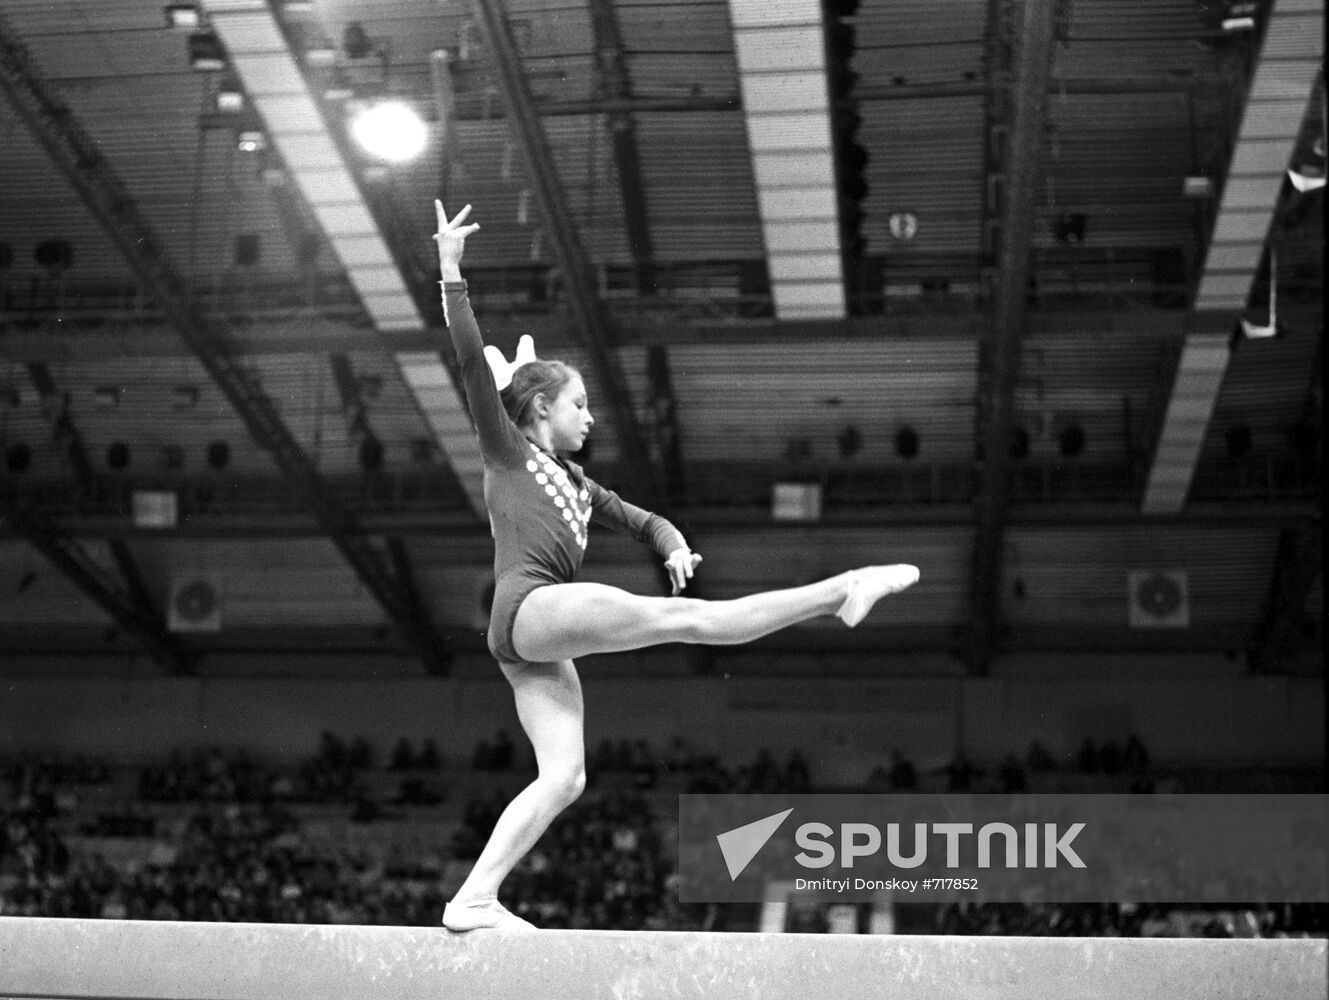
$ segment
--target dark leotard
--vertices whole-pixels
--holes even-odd
[[[559,459],[527,439],[507,415],[484,356],[481,336],[466,294],[465,282],[444,284],[446,313],[484,463],[484,496],[495,541],[495,592],[488,633],[488,648],[501,663],[516,664],[524,662],[512,645],[513,624],[522,601],[537,587],[571,582],[583,561],[591,519],[652,546],[662,558],[686,544],[675,527],[665,519],[621,500],[615,493],[596,484],[576,464]]]

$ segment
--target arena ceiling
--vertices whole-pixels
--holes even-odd
[[[923,581],[854,633],[813,626],[779,638],[785,648],[947,652],[978,673],[1007,651],[1226,650],[1256,670],[1317,670],[1322,600],[1319,509],[1324,150],[1323,11],[1315,0],[1026,0],[313,0],[6,0],[0,21],[0,381],[0,654],[140,653],[182,672],[223,651],[390,651],[432,673],[480,646],[491,547],[478,493],[479,471],[437,301],[431,199],[475,207],[465,266],[485,336],[509,351],[521,333],[584,370],[599,423],[584,462],[593,478],[676,519],[707,558],[697,591],[711,598],[788,584],[871,560],[919,563]],[[349,133],[354,114],[390,97],[414,107],[428,123],[424,155],[398,164],[363,153]],[[661,586],[647,552],[599,535],[587,574],[651,593]],[[776,517],[775,486],[792,485],[792,521]]]

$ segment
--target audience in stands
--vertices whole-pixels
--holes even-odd
[[[113,785],[114,769],[99,760],[28,758],[0,764],[0,915],[319,923],[438,925],[452,879],[474,859],[511,792],[490,773],[522,767],[510,736],[501,731],[475,748],[473,786],[485,789],[450,807],[451,842],[405,844],[391,833],[405,808],[438,809],[448,798],[425,783],[441,767],[436,745],[426,740],[418,753],[404,737],[394,747],[385,771],[401,775],[396,798],[380,797],[371,781],[374,755],[368,741],[322,734],[315,754],[295,766],[260,764],[244,753],[197,749],[140,769],[136,797],[108,805],[96,793]],[[795,750],[782,763],[767,749],[735,768],[676,739],[660,754],[642,740],[602,742],[591,754],[592,789],[557,821],[509,880],[504,892],[514,910],[542,927],[653,929],[753,929],[751,908],[679,905],[669,811],[658,804],[676,791],[803,792],[814,787],[808,760]],[[944,934],[1005,934],[1262,937],[1329,933],[1324,905],[1162,907],[1133,904],[959,904],[925,906],[924,929]],[[935,774],[952,790],[1021,792],[1050,776],[1067,782],[1119,778],[1133,790],[1153,787],[1148,752],[1133,735],[1119,748],[1112,738],[1086,739],[1064,770],[1040,743],[983,770],[959,752]],[[917,767],[897,749],[867,780],[871,790],[913,791],[920,785]],[[380,836],[383,843],[318,835],[310,810],[331,809]],[[801,930],[826,930],[824,914],[812,909],[799,916]],[[1244,887],[1233,884],[1230,898],[1240,898]]]

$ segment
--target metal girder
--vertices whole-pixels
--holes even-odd
[[[362,462],[366,447],[381,448],[381,442],[371,423],[360,379],[356,376],[346,353],[334,352],[330,357],[334,378],[352,439],[360,442]],[[409,553],[401,535],[389,534],[386,538],[388,552],[394,575],[399,584],[411,614],[423,622],[428,618],[416,582]],[[425,661],[426,670],[432,674],[442,674],[444,664],[434,661]]]
[[[756,321],[736,323],[677,321],[675,313],[664,311],[619,322],[617,329],[623,345],[654,347],[718,344],[802,345],[849,340],[919,339],[928,342],[970,340],[986,335],[990,320],[979,313],[870,316],[831,320]],[[178,357],[193,353],[174,331],[157,316],[122,318],[64,313],[58,326],[22,329],[0,318],[0,358],[20,364],[35,361],[89,361],[133,357]],[[386,350],[397,352],[428,350],[447,334],[439,329],[375,332],[356,315],[326,316],[313,312],[269,318],[259,315],[229,333],[230,345],[246,357]],[[1146,308],[1121,314],[1100,310],[1040,310],[1026,316],[1029,336],[1055,335],[1062,339],[1125,336],[1180,342],[1187,334],[1208,327],[1203,314]],[[576,342],[568,314],[559,311],[536,318],[525,312],[485,311],[485,329],[490,338],[515,341],[520,334],[533,331],[543,342],[556,348]]]
[[[423,619],[426,615],[423,601],[418,589],[411,560],[405,543],[401,537],[393,535],[387,538],[388,550],[395,574],[412,609],[414,614]],[[445,673],[446,662],[434,661],[427,661],[425,665],[427,672],[438,676]]]
[[[1247,661],[1250,671],[1265,673],[1275,669],[1280,658],[1295,646],[1295,635],[1304,622],[1307,598],[1316,579],[1322,574],[1323,552],[1322,526],[1319,522],[1299,528],[1286,528],[1280,534],[1277,557],[1263,613],[1253,630]]]
[[[599,293],[589,258],[583,246],[523,70],[521,58],[501,0],[472,0],[486,47],[494,63],[525,172],[539,204],[564,278],[573,319],[572,335],[590,355],[591,364],[605,394],[622,460],[633,479],[633,489],[647,507],[657,502],[662,495],[659,476],[638,425],[629,390],[614,350],[617,340],[609,312]]]
[[[120,627],[138,639],[150,632],[153,638],[143,643],[148,652],[178,673],[187,671],[192,665],[191,655],[181,643],[169,634],[164,618],[149,594],[128,544],[119,538],[109,540],[109,546],[124,583],[123,593],[94,571],[96,564],[69,535],[68,528],[60,529],[50,519],[34,520],[30,514],[27,519],[31,529],[25,533],[54,564],[113,616]],[[78,429],[69,413],[68,395],[60,392],[46,362],[28,363],[29,376],[38,392],[61,454],[69,461],[83,494],[90,497],[95,491],[96,475]]]
[[[1007,524],[1028,528],[1142,526],[1222,531],[1232,527],[1280,528],[1312,524],[1320,516],[1316,497],[1288,497],[1243,503],[1219,499],[1191,503],[1184,514],[1159,519],[1142,515],[1125,488],[1119,499],[1073,497],[1012,503]],[[177,531],[178,537],[312,538],[325,534],[314,515],[300,506],[293,486],[281,475],[230,481],[232,488],[218,491],[216,475],[200,473],[173,481],[191,516]],[[357,511],[363,525],[373,536],[488,538],[488,528],[477,524],[464,506],[446,507],[442,486],[411,478],[395,481],[393,472],[385,472],[382,493],[368,493]],[[159,536],[160,530],[135,527],[125,513],[131,487],[104,476],[99,483],[99,502],[93,506],[41,481],[5,491],[11,502],[33,505],[60,519],[66,534],[74,538],[125,538]],[[952,496],[894,502],[884,497],[879,504],[826,511],[819,530],[832,531],[849,528],[963,527],[972,524],[972,506],[958,491]],[[770,524],[767,496],[754,493],[738,503],[731,497],[721,504],[680,502],[675,509],[681,521],[708,532],[762,528]],[[937,468],[945,477],[962,480],[969,467],[959,464]],[[739,472],[728,463],[710,470],[723,475]],[[0,539],[12,535],[0,522]],[[209,498],[207,503],[196,502],[201,493]],[[359,480],[347,475],[342,485]],[[17,476],[4,483],[13,488]],[[789,529],[806,532],[806,525]]]
[[[671,500],[676,501],[683,492],[685,484],[682,457],[682,448],[677,409],[677,400],[672,387],[667,349],[662,345],[652,345],[647,350],[647,364],[651,390],[651,403],[654,416],[654,431],[665,478],[665,488]]]
[[[1234,329],[1239,330],[1240,313],[1246,306],[1264,261],[1272,269],[1279,203],[1289,189],[1287,170],[1314,99],[1316,81],[1323,63],[1324,4],[1282,1],[1263,8],[1267,23],[1235,137],[1194,300],[1196,310],[1230,310],[1227,322],[1215,332],[1188,336],[1155,446],[1141,502],[1142,511],[1152,514],[1174,513],[1184,507],[1202,455],[1209,428],[1231,362]],[[1270,276],[1269,321],[1275,327],[1277,276]]]
[[[1020,360],[1020,343],[1026,327],[1026,292],[1051,60],[1059,0],[1025,0],[1018,32],[1012,85],[1008,103],[1010,126],[1000,160],[1004,167],[1003,204],[990,331],[980,343],[977,404],[978,491],[975,501],[975,536],[971,583],[971,618],[965,651],[972,670],[985,673],[996,650],[1000,627],[1000,594],[1005,526],[1010,500],[1008,449],[1014,423],[1013,407]]]
[[[350,439],[359,443],[363,454],[365,446],[381,446],[381,442],[369,422],[367,409],[364,403],[362,390],[346,353],[337,351],[330,353],[329,359],[340,401],[343,416],[346,421]]]
[[[656,289],[655,268],[651,236],[641,172],[641,163],[633,119],[627,110],[616,110],[609,113],[608,119],[619,178],[620,195],[624,207],[625,225],[636,271],[638,294],[652,296]],[[620,29],[613,0],[589,0],[597,65],[599,69],[602,96],[619,101],[629,101],[631,96]]]
[[[1188,93],[1219,86],[1217,79],[1209,76],[1188,76],[1161,75],[1157,76],[1058,79],[1055,90],[1058,95],[1081,96],[1106,96],[1144,94]],[[856,87],[855,94],[859,99],[867,101],[950,98],[963,97],[986,97],[992,94],[992,88],[986,84],[957,81],[915,84],[882,84]]]
[[[146,609],[146,594],[136,570],[124,558],[128,553],[123,541],[113,542],[111,548],[126,578],[127,587],[122,587],[61,527],[30,504],[22,504],[13,496],[0,500],[3,510],[0,520],[36,549],[61,572],[78,586],[109,614],[118,626],[140,643],[152,658],[178,673],[189,673],[197,656],[167,631],[158,615]]]
[[[85,493],[90,491],[91,482],[95,475],[79,433],[69,413],[68,395],[60,392],[44,360],[27,362],[29,377],[38,393],[44,414],[50,424],[57,451],[69,461],[79,482]]]
[[[362,532],[353,515],[325,491],[319,471],[300,446],[251,370],[238,359],[227,330],[208,316],[191,297],[185,279],[92,138],[47,81],[5,18],[0,14],[0,85],[18,114],[122,254],[134,274],[241,417],[251,435],[295,485],[336,546],[383,607],[410,648],[428,664],[445,665],[449,657],[444,644]]]

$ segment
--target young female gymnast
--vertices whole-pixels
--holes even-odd
[[[448,221],[441,203],[436,201],[438,248],[446,316],[484,459],[484,493],[495,541],[495,589],[487,644],[514,692],[517,714],[534,750],[538,774],[503,811],[474,867],[444,911],[443,926],[458,932],[482,928],[533,929],[531,924],[505,909],[496,898],[502,881],[562,810],[576,799],[585,785],[582,693],[573,660],[586,655],[624,651],[664,643],[740,644],[813,617],[834,613],[850,626],[856,625],[879,599],[916,583],[920,572],[912,565],[870,566],[800,587],[722,601],[679,598],[701,560],[669,521],[623,501],[560,455],[579,451],[594,423],[578,371],[558,361],[536,360],[530,338],[522,338],[515,363],[508,364],[495,347],[484,347],[459,269],[465,241],[480,226],[466,223],[469,204]],[[672,580],[672,597],[643,597],[597,583],[572,582],[583,557],[592,518],[655,548]]]

